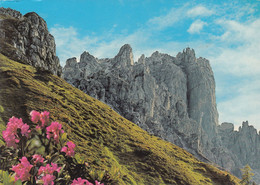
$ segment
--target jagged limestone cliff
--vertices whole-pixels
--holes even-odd
[[[132,121],[151,133],[171,142],[175,143],[189,150],[203,160],[202,154],[208,154],[207,157],[213,159],[213,154],[208,151],[208,147],[213,148],[212,141],[216,142],[216,131],[218,120],[218,114],[216,109],[215,94],[215,85],[213,73],[208,60],[202,58],[196,59],[194,50],[188,48],[175,57],[157,52],[153,53],[151,57],[141,56],[137,63],[133,62],[132,48],[126,44],[120,50],[116,57],[111,59],[98,59],[86,52],[81,55],[79,64],[75,58],[68,59],[63,71],[63,78],[86,93],[112,106],[118,112],[126,118]]]
[[[63,70],[63,78],[67,81],[88,94],[110,105],[118,112],[127,119],[132,121],[144,129],[153,134],[182,147],[194,154],[201,160],[206,161],[211,161],[239,176],[241,175],[240,168],[247,164],[245,160],[240,160],[240,154],[230,149],[223,139],[218,122],[218,114],[216,106],[215,89],[215,82],[213,73],[208,60],[204,58],[196,58],[195,53],[193,49],[188,48],[181,52],[175,57],[157,52],[154,52],[149,58],[142,55],[135,64],[133,60],[132,48],[126,44],[120,50],[116,57],[109,59],[97,59],[86,51],[81,55],[79,63],[75,58],[68,59]],[[247,142],[249,148],[256,146]],[[258,170],[260,165],[254,165],[254,169]],[[257,160],[258,152],[253,160]],[[245,153],[251,152],[245,148]],[[226,135],[229,139],[233,136]]]
[[[33,12],[25,14],[24,17],[20,12],[10,9],[0,8],[0,49],[2,53],[14,60],[40,68],[44,70],[47,70],[60,77],[62,69],[60,65],[59,59],[56,55],[56,50],[54,38],[48,31],[46,23],[39,15]]]
[[[218,132],[222,142],[221,143],[227,148],[228,148],[231,153],[235,154],[236,160],[238,164],[236,165],[239,166],[244,166],[245,164],[249,164],[254,170],[255,175],[254,178],[255,181],[260,182],[260,168],[259,170],[260,163],[259,159],[260,153],[260,136],[256,129],[246,121],[242,123],[242,127],[240,126],[238,131],[234,131],[234,125],[231,123],[222,123],[222,124],[218,126]]]

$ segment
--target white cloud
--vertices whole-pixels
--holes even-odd
[[[233,75],[242,76],[251,75],[249,76],[256,75],[260,75],[260,44],[259,46],[260,40],[260,18],[249,22],[241,23],[236,21],[232,21],[226,20],[217,21],[218,24],[224,28],[225,28],[225,32],[221,35],[217,37],[213,38],[215,42],[219,43],[219,47],[221,47],[220,52],[216,59],[215,59],[217,67],[224,72],[227,71]],[[225,64],[226,68],[221,67]]]
[[[214,14],[214,11],[212,10],[210,10],[205,7],[201,5],[200,5],[198,6],[197,6],[189,10],[188,9],[187,15],[191,17],[195,17],[199,16],[203,17],[206,16],[210,16]]]
[[[57,25],[56,26],[50,29],[50,33],[54,36],[56,45],[58,51],[58,55],[60,59],[62,65],[64,65],[67,59],[75,56],[79,56],[85,50],[88,48],[94,48],[98,40],[96,37],[92,37],[86,36],[82,38],[80,38],[78,34],[76,29],[73,27],[69,27],[67,28]]]
[[[187,31],[188,32],[191,34],[200,33],[201,30],[203,29],[204,25],[207,25],[207,23],[200,20],[197,20],[193,22]]]
[[[215,13],[214,12],[213,10],[210,10],[203,6],[197,6],[191,9],[189,9],[189,5],[187,4],[185,4],[185,5],[179,8],[174,8],[170,9],[170,11],[164,15],[159,16],[152,18],[148,21],[148,25],[150,25],[156,29],[160,30],[165,29],[172,26],[177,23],[190,17],[193,17],[202,16],[200,17],[209,16]],[[199,26],[203,27],[203,26],[200,21],[200,25],[198,22],[197,25],[193,25],[195,26]]]
[[[259,122],[260,116],[259,117],[260,98],[259,89],[257,90],[259,91],[252,91],[252,89],[247,89],[245,83],[241,88],[243,89],[242,93],[241,91],[238,96],[226,101],[222,102],[218,104],[218,108],[220,116],[220,122],[229,122],[233,123],[237,126],[236,127],[240,126],[243,121],[247,121],[248,120],[250,124],[254,125],[259,131],[260,129],[260,120]],[[259,84],[258,87],[259,88]]]
[[[176,9],[177,8],[172,8],[167,14],[160,16],[152,18],[148,21],[148,25],[150,25],[154,28],[160,30],[167,28],[172,26],[179,21],[185,18],[186,6],[188,5],[184,5],[183,7]]]
[[[241,23],[237,21],[231,20],[220,19],[215,22],[220,25],[227,30],[225,32],[224,34],[220,36],[220,39],[222,39],[222,41],[229,42],[242,42],[251,43],[256,41],[253,39],[257,39],[259,42],[260,40],[260,31],[259,33],[260,27],[260,19],[252,20],[245,23]]]
[[[210,57],[215,74],[220,78],[216,78],[217,84],[217,94],[220,96],[225,96],[225,94],[233,94],[229,99],[220,100],[218,104],[219,116],[220,123],[226,121],[235,123],[237,128],[242,122],[247,120],[258,129],[260,129],[260,113],[259,109],[260,105],[260,82],[259,78],[260,74],[260,32],[259,34],[260,26],[260,19],[255,19],[244,22],[240,22],[232,20],[221,19],[216,21],[217,25],[221,26],[224,31],[220,36],[212,37],[212,42],[216,42],[215,47],[216,53]],[[233,81],[223,83],[226,78],[238,79],[234,82]],[[226,76],[223,78],[220,76]]]

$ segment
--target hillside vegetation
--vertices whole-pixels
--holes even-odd
[[[239,184],[239,179],[208,164],[203,163],[199,161],[186,151],[170,143],[150,135],[134,124],[122,117],[105,104],[89,96],[67,83],[62,79],[47,72],[39,69],[13,61],[0,54],[0,104],[4,110],[1,114],[0,124],[1,135],[4,127],[10,117],[14,116],[23,118],[24,122],[28,122],[30,110],[42,111],[46,110],[50,112],[52,120],[56,120],[63,124],[64,129],[68,134],[70,140],[74,141],[77,146],[77,150],[88,164],[98,170],[106,170],[111,173],[115,169],[119,169],[121,175],[118,184],[169,184],[188,185],[211,184],[228,185]]]

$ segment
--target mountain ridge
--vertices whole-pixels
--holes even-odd
[[[149,57],[142,56],[133,64],[131,56],[133,56],[131,46],[127,44],[122,46],[115,58],[99,59],[86,52],[81,55],[79,63],[75,58],[68,59],[63,69],[63,73],[62,77],[68,82],[91,96],[96,98],[106,103],[123,116],[129,120],[135,123],[145,130],[177,145],[184,148],[203,161],[211,161],[230,171],[237,176],[241,175],[240,169],[247,164],[253,165],[255,176],[255,180],[259,182],[260,165],[256,162],[260,153],[259,147],[260,141],[256,132],[252,132],[255,142],[251,143],[251,137],[243,135],[241,142],[236,142],[234,138],[239,138],[240,131],[236,134],[229,132],[230,137],[224,135],[223,128],[218,122],[218,114],[216,106],[215,87],[214,75],[208,60],[202,57],[196,58],[194,49],[187,48],[180,52],[174,57],[167,54],[163,54],[156,51]],[[233,141],[233,143],[226,143],[227,139]],[[236,145],[231,149],[228,145]],[[250,154],[250,151],[254,151],[254,156]],[[243,159],[251,155],[250,159]],[[242,150],[242,156],[238,153]],[[245,143],[249,146],[244,147]]]

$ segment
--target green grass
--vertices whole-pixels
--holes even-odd
[[[38,71],[34,68],[11,60],[0,54],[0,103],[5,111],[0,114],[5,124],[11,116],[21,117],[25,122],[29,123],[28,116],[31,110],[41,111],[46,110],[51,113],[51,119],[59,121],[69,135],[69,139],[75,142],[77,146],[77,150],[86,161],[93,167],[100,170],[105,170],[112,171],[115,167],[120,170],[120,174],[119,184],[173,184],[184,185],[215,184],[224,185],[239,184],[239,179],[208,164],[203,163],[199,161],[186,151],[168,142],[162,140],[155,136],[151,136],[133,123],[123,118],[108,106],[73,87],[60,78],[43,71]]]

